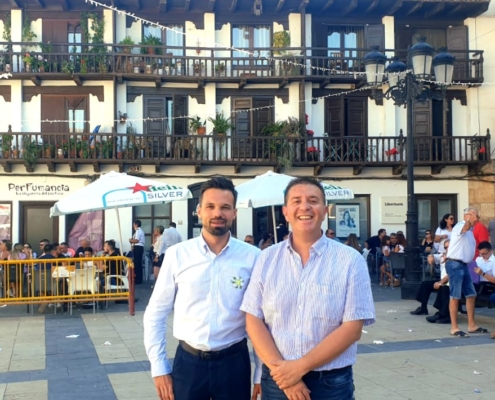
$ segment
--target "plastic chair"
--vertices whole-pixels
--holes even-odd
[[[121,292],[130,290],[129,282],[127,277],[122,275],[107,275],[105,279],[105,293],[108,293],[114,291]],[[112,284],[112,278],[115,278],[117,281],[120,280],[120,282],[116,282],[116,284]],[[108,308],[108,298],[106,301],[106,308]]]
[[[94,295],[97,293],[98,285],[95,279],[96,272],[96,268],[92,268],[75,270],[74,275],[69,278],[68,285],[68,295],[75,295],[76,292],[88,292]],[[93,313],[95,313],[96,305],[95,301],[93,301]],[[70,313],[72,316],[72,302],[70,302]]]
[[[395,274],[393,273],[399,270],[402,276],[402,271],[404,271],[406,267],[405,262],[405,254],[403,253],[399,253],[391,252],[389,258],[390,256],[390,265],[392,277],[395,279]],[[391,288],[394,289],[393,280],[390,285]]]
[[[374,272],[379,276],[378,274],[380,270],[380,266],[382,265],[383,261],[383,253],[381,247],[376,247],[375,260],[375,270]]]

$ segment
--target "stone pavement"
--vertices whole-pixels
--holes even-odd
[[[156,399],[155,393],[142,341],[142,317],[150,289],[141,288],[137,291],[140,299],[135,317],[126,313],[126,306],[111,304],[108,310],[94,314],[89,310],[75,310],[74,315],[60,314],[28,315],[25,307],[0,307],[0,400],[71,400],[88,399],[97,400]],[[410,316],[409,311],[417,307],[417,302],[400,300],[400,290],[373,286],[377,316],[377,324],[365,328],[358,349],[358,361],[354,369],[357,399],[369,400],[396,399],[440,400],[464,399],[495,400],[495,364],[493,360],[495,341],[485,334],[473,335],[464,339],[449,336],[449,325],[428,324],[422,316]],[[476,314],[479,325],[495,331],[495,310],[479,309]],[[168,323],[168,352],[173,357],[177,343],[171,334],[172,318]],[[460,316],[460,327],[466,329],[466,316]],[[66,338],[71,335],[80,335],[76,338]],[[380,340],[384,344],[373,344]]]

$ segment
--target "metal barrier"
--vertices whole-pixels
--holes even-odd
[[[0,304],[15,304],[39,305],[39,311],[43,312],[47,305],[51,304],[56,308],[64,303],[69,306],[72,313],[72,303],[92,302],[95,310],[97,302],[107,302],[113,300],[128,300],[130,314],[134,316],[134,265],[131,259],[121,256],[110,257],[68,258],[0,261]]]

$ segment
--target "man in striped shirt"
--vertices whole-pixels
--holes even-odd
[[[356,362],[357,342],[361,336],[363,326],[375,323],[375,314],[367,265],[363,258],[356,250],[327,238],[320,229],[327,212],[322,185],[314,178],[297,178],[290,182],[286,190],[283,214],[293,229],[289,239],[263,251],[257,261],[241,307],[246,313],[246,323],[248,334],[258,355],[263,362],[261,385],[264,400],[301,399],[310,400],[349,400],[353,398],[354,389],[352,373],[352,365]]]

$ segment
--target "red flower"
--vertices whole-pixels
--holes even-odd
[[[309,147],[308,146],[307,152],[310,153],[315,153],[319,152],[319,149],[313,146]]]
[[[306,133],[307,131],[307,135],[312,136],[314,135],[314,131],[312,130],[307,130]]]
[[[390,149],[391,150],[385,152],[386,155],[388,156],[398,154],[398,150],[395,148],[394,148]]]
[[[479,153],[483,154],[486,153],[486,149],[484,146],[479,149]]]

